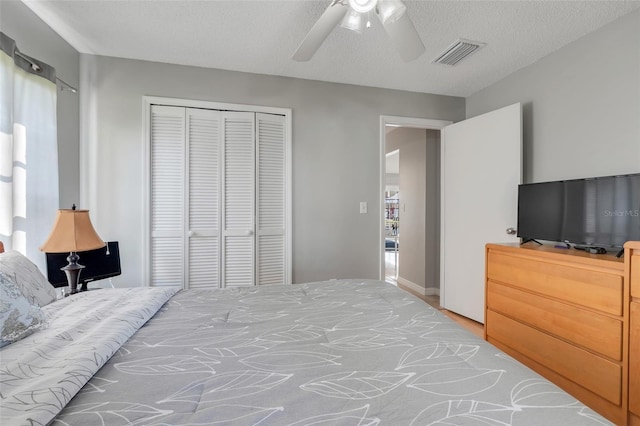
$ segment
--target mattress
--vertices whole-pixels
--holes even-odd
[[[317,425],[600,425],[611,424],[576,399],[483,340],[479,339],[421,300],[387,283],[369,280],[334,280],[326,282],[217,290],[109,289],[80,293],[46,306],[50,327],[0,350],[0,394],[2,401],[0,424],[102,425]]]

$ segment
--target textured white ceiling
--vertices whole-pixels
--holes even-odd
[[[339,27],[334,30],[309,62],[299,63],[289,59],[305,35],[329,4],[331,0],[264,0],[258,1],[230,0],[134,0],[125,1],[83,0],[22,0],[38,15],[80,52],[103,55],[352,84],[466,97],[594,30],[640,7],[640,1],[453,1],[405,1],[410,16],[426,47],[426,52],[414,62],[404,63],[394,50],[379,22],[372,15],[372,27],[360,35]],[[432,60],[460,37],[487,43],[485,47],[455,67],[433,64]]]

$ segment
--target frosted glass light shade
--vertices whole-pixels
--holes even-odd
[[[100,238],[91,223],[88,210],[59,209],[58,213],[52,230],[47,240],[40,248],[41,251],[49,253],[80,252],[100,248],[105,246],[105,242]]]
[[[341,27],[354,31],[360,34],[362,33],[362,18],[361,14],[352,9],[350,9],[344,17],[341,23]]]
[[[359,13],[366,13],[372,10],[377,5],[378,0],[349,0],[349,6],[355,11]]]
[[[391,23],[396,21],[403,16],[406,11],[406,7],[401,0],[380,0],[378,3],[378,8],[380,20],[384,23],[391,22]]]

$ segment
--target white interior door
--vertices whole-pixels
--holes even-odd
[[[506,234],[506,229],[517,225],[517,186],[522,181],[522,117],[521,106],[519,103],[444,127],[442,134],[442,170],[441,305],[447,309],[484,324],[484,307],[485,243],[518,242],[517,237]]]
[[[256,230],[256,280],[258,285],[287,283],[286,264],[286,236],[285,232],[286,214],[286,196],[285,191],[286,171],[285,118],[279,115],[265,114],[256,114],[256,190],[257,207]]]
[[[189,108],[186,110],[187,164],[187,201],[188,223],[186,261],[188,275],[185,282],[188,288],[220,287],[220,240],[219,235],[220,213],[220,179],[221,137],[220,112],[213,110]]]
[[[223,267],[223,282],[225,287],[249,286],[255,285],[255,125],[255,114],[247,112],[223,112],[222,117],[224,141],[223,158],[223,227],[222,231]]]
[[[150,275],[152,286],[169,286],[184,285],[185,278],[184,263],[184,251],[185,213],[183,197],[185,185],[185,108],[179,107],[153,105],[150,110],[151,170],[150,195],[151,218],[150,229]]]

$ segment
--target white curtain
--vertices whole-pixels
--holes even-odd
[[[38,249],[48,236],[59,205],[56,102],[55,70],[47,65],[33,59],[40,71],[34,70],[30,61],[16,55],[15,42],[0,32],[0,239],[7,249],[16,250],[26,255],[46,273],[44,254]]]

